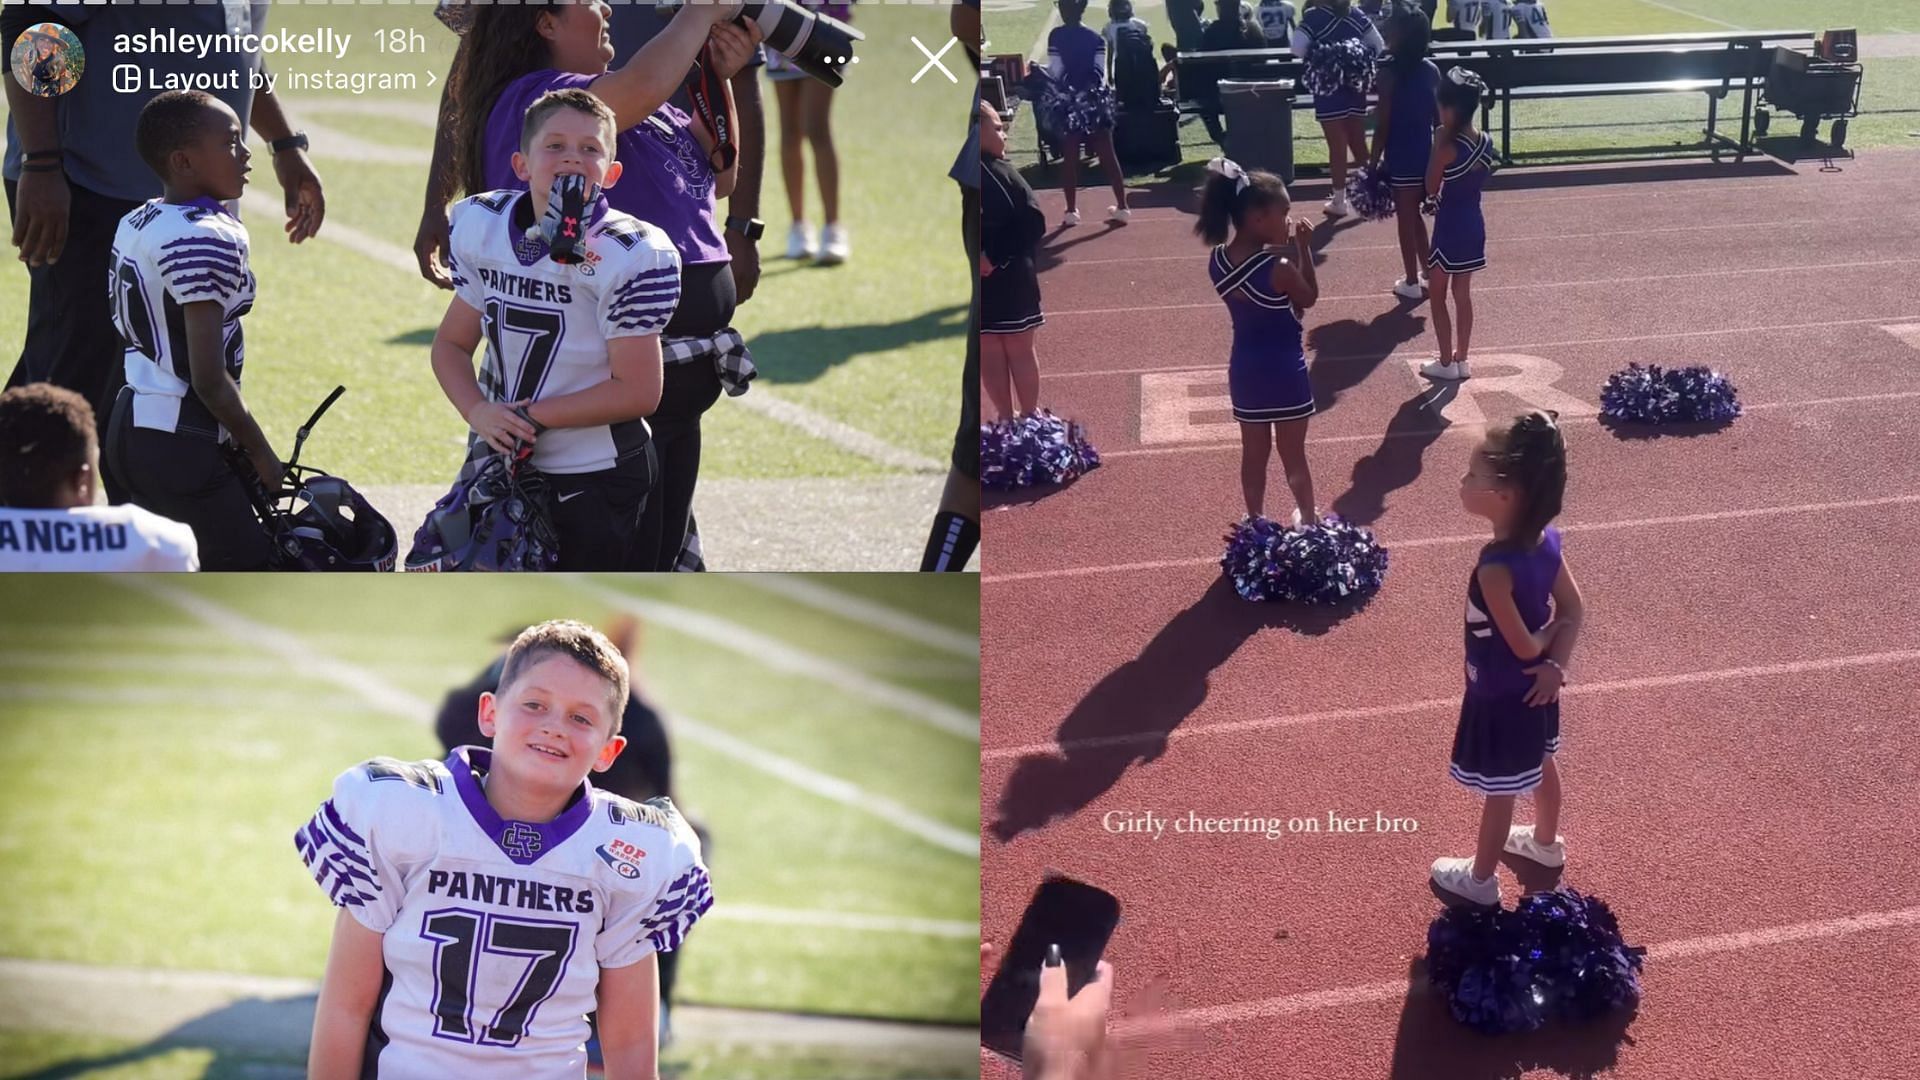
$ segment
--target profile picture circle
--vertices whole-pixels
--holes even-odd
[[[13,44],[9,59],[13,78],[29,92],[40,97],[56,97],[72,89],[85,72],[85,55],[81,43],[70,29],[58,22],[44,22],[29,27]]]

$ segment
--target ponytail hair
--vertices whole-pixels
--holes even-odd
[[[1536,410],[1515,418],[1508,426],[1488,432],[1494,464],[1501,482],[1517,492],[1522,503],[1510,543],[1524,550],[1537,546],[1545,529],[1561,513],[1567,479],[1566,447],[1561,430],[1557,426],[1557,412]]]
[[[1476,73],[1459,65],[1448,70],[1440,82],[1438,93],[1439,105],[1454,109],[1454,121],[1446,133],[1451,137],[1476,113],[1487,90],[1487,83]]]
[[[1201,190],[1201,207],[1193,232],[1209,244],[1216,245],[1227,241],[1230,225],[1234,230],[1240,227],[1248,210],[1277,204],[1284,208],[1291,205],[1284,181],[1275,174],[1260,170],[1246,171],[1228,158],[1213,158],[1207,166],[1208,178]]]
[[[1431,40],[1431,20],[1423,9],[1406,0],[1394,0],[1387,26],[1390,36],[1388,47],[1391,51],[1391,65],[1398,78],[1408,78],[1429,56]]]

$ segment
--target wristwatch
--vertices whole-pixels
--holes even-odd
[[[297,132],[284,138],[272,140],[269,144],[270,151],[275,154],[291,149],[298,149],[304,151],[309,149],[309,139],[305,132]]]
[[[758,241],[764,233],[764,222],[757,218],[730,216],[725,219],[725,228],[735,231],[750,241]]]

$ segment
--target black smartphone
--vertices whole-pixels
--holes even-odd
[[[1020,1059],[1024,1030],[1038,998],[1040,970],[1051,946],[1058,945],[1065,964],[1070,998],[1089,982],[1119,920],[1120,904],[1113,895],[1092,885],[1053,874],[1038,887],[1000,961],[1000,965],[981,1002],[981,1036],[983,1046],[1016,1061]]]

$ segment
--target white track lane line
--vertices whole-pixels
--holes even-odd
[[[175,606],[235,639],[274,653],[303,675],[340,686],[386,714],[417,724],[428,724],[436,713],[434,705],[393,685],[367,669],[325,656],[291,633],[248,618],[178,586],[157,580],[158,575],[117,575],[112,581]],[[978,858],[978,836],[939,823],[846,781],[810,769],[692,719],[674,713],[673,733],[758,769],[797,788],[859,810],[887,824],[953,852]]]
[[[1658,275],[1640,275],[1625,279],[1619,277],[1543,282],[1530,282],[1480,287],[1477,292],[1535,291],[1602,286],[1619,287],[1623,282],[1632,284],[1730,277],[1746,277],[1773,274],[1806,273],[1918,264],[1920,259],[1910,257],[1789,266],[1732,268]],[[1047,310],[1048,317],[1130,314],[1219,308],[1221,302],[1217,298],[1212,301],[1177,304],[1094,309]],[[1340,296],[1321,296],[1315,306],[1336,302],[1369,301],[1379,303],[1388,292],[1382,291]]]
[[[1562,523],[1562,533],[1598,532],[1765,517],[1834,512],[1915,504],[1920,502],[1920,494],[1903,495],[1821,503],[1800,504],[1610,521]],[[1117,573],[1130,573],[1219,564],[1221,556],[1211,555],[1122,564],[1110,564],[981,576],[983,586],[988,585],[1063,577],[1081,577]],[[1486,543],[1486,533],[1474,533],[1388,541],[1385,545],[1389,552],[1438,546]]]
[[[733,575],[729,580],[763,590],[804,605],[890,633],[951,655],[977,660],[979,653],[978,635],[966,633],[948,626],[916,617],[900,609],[822,584],[805,575],[771,573]]]
[[[1036,743],[982,750],[982,761],[1058,754],[1062,752],[1137,745],[1340,721],[1368,720],[1459,709],[1460,695],[1386,705],[1289,714],[1190,726],[1183,725],[1168,732],[1137,733],[1058,742]],[[1920,662],[1920,648],[1884,652],[1655,675],[1569,685],[1562,690],[1563,696],[1581,697],[1602,694],[1777,677],[1865,667],[1890,666]]]
[[[1877,394],[1770,402],[1741,405],[1745,413],[1881,402],[1908,401],[1920,398],[1920,391],[1902,391]],[[1102,462],[1133,457],[1161,456],[1180,453],[1218,451],[1225,449],[1239,450],[1237,435],[1217,440],[1115,450],[1100,450]],[[1428,431],[1384,432],[1333,436],[1309,437],[1306,445],[1324,445],[1396,441],[1412,438],[1431,438],[1433,433]],[[1440,431],[1440,436],[1459,435],[1479,436],[1484,430],[1485,424],[1459,423],[1449,425]],[[1563,417],[1558,422],[1560,427],[1598,425],[1601,418],[1593,417]]]
[[[1125,1037],[1276,1018],[1325,1009],[1401,999],[1409,993],[1409,980],[1398,980],[1183,1010],[1166,1014],[1117,1022],[1114,1034]],[[1832,919],[1667,941],[1648,947],[1646,959],[1653,964],[1715,954],[1738,953],[1799,942],[1814,941],[1871,933],[1910,930],[1920,926],[1920,906],[1901,909],[1864,913]],[[1413,992],[1425,993],[1422,983]]]
[[[1872,317],[1762,325],[1749,325],[1716,329],[1503,344],[1479,346],[1482,353],[1519,352],[1550,348],[1657,341],[1858,325],[1894,323],[1920,318],[1915,313]],[[1217,369],[1224,375],[1226,370],[1223,364],[1215,362],[1206,364],[1162,366],[1092,371],[1048,372],[1046,377],[1049,382],[1073,378],[1091,378]],[[1314,357],[1313,364],[1380,361],[1410,354],[1395,353],[1383,358],[1373,354],[1321,354]]]
[[[978,715],[811,653],[717,615],[632,594],[588,579],[568,576],[567,583],[598,600],[657,624],[738,654],[765,667],[825,683],[848,694],[899,713],[936,730],[975,742],[979,740]]]

